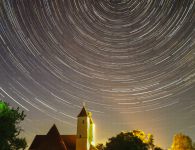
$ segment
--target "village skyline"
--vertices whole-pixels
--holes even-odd
[[[105,0],[0,0],[0,99],[8,103],[15,108],[19,107],[27,115],[21,125],[24,131],[21,135],[25,137],[29,145],[33,140],[34,136],[38,134],[46,134],[51,127],[55,123],[61,135],[76,134],[77,128],[77,116],[83,106],[84,101],[88,110],[93,113],[93,118],[96,124],[96,142],[103,143],[111,137],[118,134],[122,131],[132,131],[138,129],[154,135],[155,143],[163,148],[169,148],[172,143],[173,136],[179,132],[188,135],[191,139],[195,139],[195,59],[195,0],[187,0],[183,1],[175,0]]]

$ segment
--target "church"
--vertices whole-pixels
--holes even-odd
[[[30,150],[97,150],[94,145],[95,145],[94,140],[94,135],[95,125],[93,122],[92,118],[92,114],[91,112],[87,112],[85,107],[83,106],[82,110],[81,111],[77,117],[77,134],[75,135],[60,135],[58,130],[54,123],[54,125],[53,125],[47,134],[48,135],[36,135],[29,149]]]

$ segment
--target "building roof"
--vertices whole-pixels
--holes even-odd
[[[87,117],[88,115],[88,114],[84,106],[83,107],[81,111],[77,117]]]
[[[75,150],[76,148],[76,135],[60,135],[58,131],[58,130],[54,124],[52,127],[47,134],[48,135],[36,135],[29,149],[30,150],[62,150]]]
[[[63,140],[67,148],[67,150],[76,150],[76,135],[61,135],[61,137]]]
[[[45,139],[46,135],[36,135],[29,149],[31,150],[32,149],[33,150],[39,147],[39,145],[45,141]]]
[[[52,136],[56,138],[61,138],[58,136],[60,136],[59,132],[55,124],[54,124],[48,132],[47,134],[48,136]]]

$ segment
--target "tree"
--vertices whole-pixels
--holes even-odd
[[[195,150],[195,141],[193,144],[193,150]]]
[[[157,147],[154,148],[154,150],[163,150],[163,149],[157,146]]]
[[[171,150],[193,150],[192,143],[192,141],[190,137],[181,133],[177,134],[176,134],[173,139],[173,144],[172,142]]]
[[[148,145],[141,140],[143,139],[141,139],[132,132],[125,132],[127,133],[122,132],[115,137],[111,137],[108,142],[107,142],[104,150],[121,150],[119,149],[124,150],[146,150],[148,149]]]
[[[145,134],[143,131],[139,130],[133,130],[132,132],[134,136],[136,136],[141,139],[144,143],[148,145],[148,149],[152,149],[153,150],[155,146],[154,143],[154,139],[153,135],[149,133],[150,134]]]
[[[25,138],[20,138],[18,137],[22,130],[20,126],[19,127],[20,122],[24,120],[25,116],[24,111],[22,111],[20,112],[19,108],[15,109],[14,108],[10,108],[8,104],[2,101],[0,101],[0,150],[15,150],[24,149],[28,146],[27,145]]]
[[[104,150],[105,148],[103,144],[97,144],[96,147],[98,150]]]
[[[154,147],[154,138],[152,134],[148,134],[147,137],[147,142],[149,146],[153,149]]]
[[[116,150],[120,149],[125,150],[163,150],[163,149],[155,145],[154,144],[154,139],[153,135],[149,133],[150,134],[145,134],[143,131],[139,130],[134,130],[130,132],[122,132],[115,137],[110,138],[106,144],[105,147],[103,144],[99,144],[95,147],[99,150]]]

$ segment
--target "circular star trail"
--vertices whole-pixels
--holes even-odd
[[[190,134],[194,139],[195,123],[193,117],[195,113],[195,43],[195,0],[187,0],[183,1],[175,0],[72,0],[0,0],[0,98],[8,102],[12,105],[21,107],[27,114],[27,120],[24,124],[28,138],[33,138],[34,134],[41,132],[45,122],[50,121],[62,124],[61,129],[66,126],[68,131],[75,131],[76,117],[84,101],[96,120],[97,130],[104,133],[97,135],[98,139],[113,135],[116,131],[139,128],[158,136],[157,141],[161,144],[167,145],[175,132],[184,132]]]

